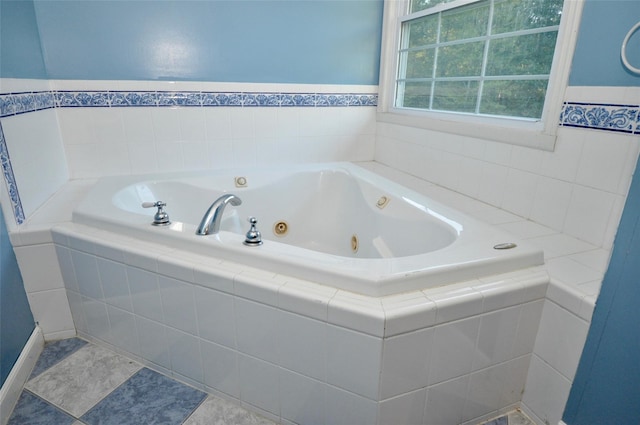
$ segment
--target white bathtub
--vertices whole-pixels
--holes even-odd
[[[101,178],[73,212],[74,222],[206,255],[371,296],[383,296],[401,292],[418,290],[543,264],[543,252],[505,233],[349,162],[272,168],[256,168],[190,173]],[[199,237],[194,231],[209,205],[220,196],[231,192],[243,200],[240,206],[226,206],[219,234]],[[171,224],[167,226],[151,226],[155,209],[144,209],[140,204],[159,200],[166,202]],[[262,246],[245,246],[243,242],[249,226],[247,216],[255,216],[264,242]],[[495,245],[514,242],[517,248],[502,250],[493,249]],[[278,223],[286,223],[286,235],[276,235],[275,228]],[[237,187],[238,176],[246,180],[246,186]]]

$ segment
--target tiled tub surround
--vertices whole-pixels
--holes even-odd
[[[360,165],[432,198],[489,223],[496,225],[544,249],[551,282],[546,293],[540,330],[534,348],[530,372],[523,397],[525,411],[541,425],[543,420],[535,416],[530,406],[538,412],[549,412],[548,418],[560,417],[586,333],[601,279],[608,262],[608,251],[589,244],[486,204],[376,163],[360,163]],[[93,181],[71,181],[19,230],[10,235],[17,252],[22,267],[27,270],[44,270],[43,256],[28,254],[38,252],[34,248],[49,251],[56,257],[50,228],[60,222],[70,221],[73,205],[84,196]],[[69,310],[58,262],[47,262],[48,277],[59,276],[55,280],[62,289],[37,291],[42,306],[46,306],[47,317],[40,318],[41,324],[64,325],[69,327],[68,336],[74,335],[75,329]],[[453,411],[461,414],[462,403],[457,395],[466,394],[471,381],[461,375],[459,380],[451,379],[455,395],[450,398]],[[330,294],[322,298],[331,300],[334,311],[338,312],[350,305],[358,311],[367,306],[361,298],[345,300]],[[309,311],[318,309],[328,317],[328,304],[313,301],[315,295],[304,296],[311,299],[300,313],[309,315]],[[62,292],[66,308],[51,303],[51,294]],[[385,309],[387,331],[393,332],[394,315]],[[361,315],[342,315],[360,329]],[[289,286],[280,286],[277,294],[280,299],[286,297]],[[400,308],[405,303],[409,315],[412,301],[406,302],[402,297],[396,299]],[[305,289],[316,288],[322,291],[327,287],[303,284]],[[98,304],[113,306],[116,302],[100,300]],[[101,330],[108,333],[112,331],[103,321]],[[105,262],[110,263],[111,254],[101,254]],[[86,244],[82,251],[94,253],[90,245]],[[537,318],[532,318],[531,326],[538,326]],[[160,332],[163,336],[168,328],[160,326]],[[409,402],[409,398],[398,398],[397,402]],[[123,309],[127,318],[134,313]],[[419,404],[423,405],[419,394],[415,394]],[[152,252],[159,257],[160,253],[146,250],[147,255]],[[552,320],[544,319],[552,312]],[[435,311],[426,311],[432,318]],[[139,246],[138,241],[132,241],[133,246]],[[204,264],[208,259],[197,259]],[[42,282],[48,285],[52,278]],[[443,385],[442,391],[451,390]],[[78,329],[85,322],[78,322]],[[476,292],[476,304],[480,300]],[[65,337],[59,333],[53,337]],[[157,257],[150,262],[156,264]],[[334,326],[326,322],[325,327]],[[80,300],[88,300],[80,295]]]
[[[367,297],[280,275],[269,274],[244,265],[193,254],[76,224],[69,223],[55,226],[52,231],[78,335],[108,345],[157,370],[215,394],[234,399],[274,419],[289,423],[380,423],[476,423],[519,406],[549,279],[544,268],[532,268],[511,274],[381,298]]]

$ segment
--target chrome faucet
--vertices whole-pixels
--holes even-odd
[[[219,232],[221,220],[226,205],[230,203],[231,205],[236,206],[241,205],[241,199],[232,194],[224,194],[214,201],[205,214],[196,230],[196,235],[204,235],[215,234]]]

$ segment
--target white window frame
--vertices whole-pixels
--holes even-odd
[[[381,122],[408,126],[530,147],[551,151],[554,149],[559,119],[572,61],[584,0],[565,0],[556,45],[542,117],[538,120],[504,117],[495,117],[457,113],[398,108],[394,104],[402,22],[401,18],[409,13],[410,0],[384,0],[384,8],[379,96],[377,120]],[[451,2],[436,6],[450,8],[469,4],[477,0],[455,0]]]

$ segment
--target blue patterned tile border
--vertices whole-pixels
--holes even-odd
[[[17,224],[20,225],[25,221],[25,216],[19,194],[17,185],[11,164],[11,163],[5,137],[3,132],[1,122],[0,124],[0,160],[4,177],[11,203],[14,216]]]
[[[285,93],[263,92],[213,92],[191,91],[56,91],[52,92],[33,92],[0,94],[0,118],[57,107],[63,108],[72,107],[134,107],[139,106],[172,107],[178,106],[189,107],[213,107],[222,106],[245,107],[338,107],[377,106],[378,94],[338,93]]]
[[[16,93],[0,94],[0,117],[4,117],[56,107],[61,108],[69,108],[88,107],[92,108],[142,106],[229,106],[248,107],[252,106],[269,107],[299,106],[306,107],[349,106],[378,106],[378,94],[344,93],[285,93],[221,92],[179,91],[56,91],[54,92]]]
[[[16,93],[0,94],[0,117],[4,117],[18,115],[24,113],[33,112],[56,107],[53,92],[27,92],[25,93]]]
[[[585,128],[599,130],[618,132],[630,134],[640,134],[640,106],[634,105],[598,104],[571,102],[565,102],[563,106],[560,118],[560,126]]]
[[[210,92],[188,91],[88,91],[60,91],[54,93],[57,107],[95,107],[156,106],[160,107],[171,106],[203,106],[207,107],[224,106],[247,107],[284,107],[288,106],[307,107],[315,107],[332,106],[336,107],[377,106],[377,94],[297,93],[249,92]]]

